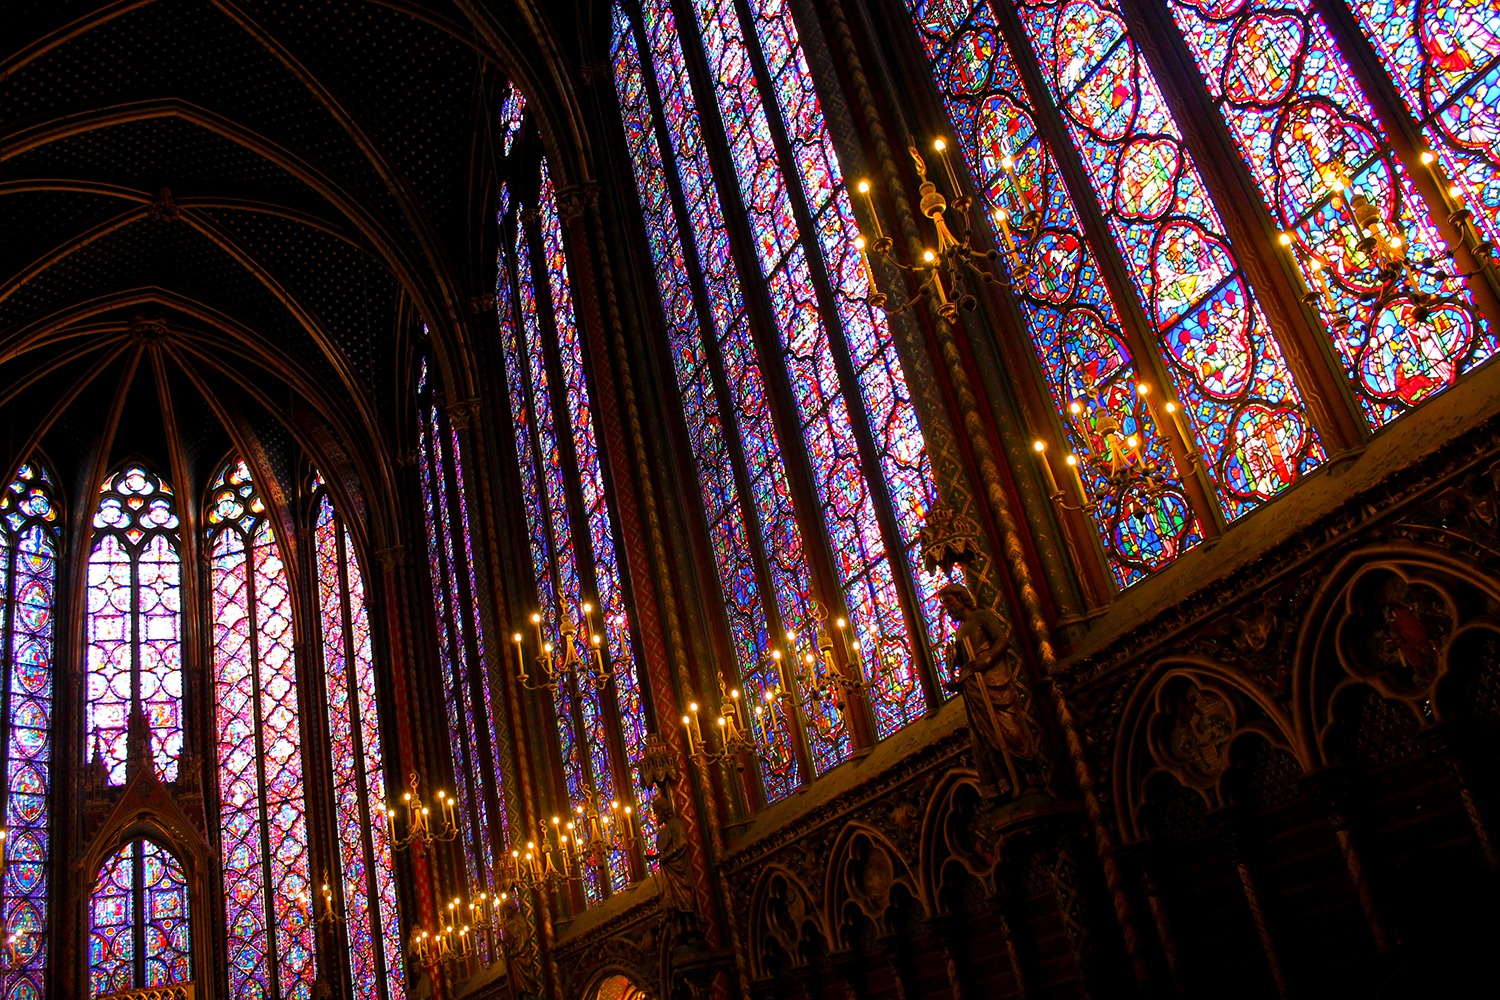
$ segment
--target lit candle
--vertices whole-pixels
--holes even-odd
[[[1046,443],[1040,439],[1033,441],[1033,448],[1037,455],[1041,465],[1048,488],[1049,496],[1057,496],[1061,493],[1046,454]]]
[[[392,843],[396,842],[395,817],[395,809],[386,809],[386,816],[388,823],[388,835]]]
[[[529,680],[524,663],[524,652],[522,648],[522,637],[521,633],[517,632],[512,636],[517,656],[518,666],[518,678],[523,685]]]
[[[693,737],[692,724],[689,715],[683,715],[681,719],[686,736],[687,747],[687,751],[690,756],[694,755],[695,751]]]
[[[854,242],[860,256],[861,268],[869,288],[872,292],[876,290],[876,285],[871,264],[868,257],[866,241],[863,236],[857,236]]]
[[[538,650],[543,647],[542,628],[541,630],[542,617],[540,613],[534,612],[531,617],[535,632]]]
[[[1083,501],[1087,503],[1087,494],[1084,487],[1079,466],[1079,460],[1077,455],[1073,453],[1069,453],[1065,458],[1065,462],[1072,474],[1072,479],[1079,494]]]
[[[857,185],[858,192],[865,196],[869,213],[876,235],[877,240],[883,238],[883,232],[875,209],[871,187],[868,180],[860,180]]]
[[[950,182],[952,192],[955,198],[960,196],[960,187],[947,152],[947,144],[941,137],[934,141],[933,147],[939,154]]]

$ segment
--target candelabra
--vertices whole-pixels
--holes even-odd
[[[1371,315],[1377,317],[1398,298],[1410,301],[1413,320],[1427,323],[1435,308],[1455,298],[1420,286],[1423,278],[1431,286],[1457,285],[1497,264],[1496,244],[1483,238],[1474,226],[1473,212],[1465,205],[1461,188],[1447,183],[1441,175],[1436,156],[1429,150],[1419,156],[1442,197],[1447,217],[1479,266],[1467,272],[1455,267],[1456,246],[1424,258],[1410,257],[1411,241],[1394,213],[1386,210],[1373,187],[1368,190],[1357,188],[1348,178],[1331,169],[1323,178],[1333,195],[1331,206],[1337,214],[1337,226],[1326,242],[1334,244],[1338,255],[1316,252],[1291,232],[1281,232],[1279,239],[1309,277],[1309,289],[1302,298],[1313,309],[1325,300],[1338,326],[1348,326],[1349,316],[1339,314],[1337,281],[1346,295],[1371,306]]]
[[[1147,518],[1151,502],[1177,490],[1173,482],[1175,472],[1153,454],[1146,429],[1160,426],[1159,420],[1146,420],[1147,414],[1155,415],[1150,384],[1139,382],[1133,394],[1121,385],[1097,390],[1069,402],[1064,419],[1076,448],[1064,457],[1079,502],[1071,503],[1056,479],[1046,454],[1048,445],[1041,437],[1032,443],[1043,470],[1051,499],[1063,509],[1093,513],[1105,505],[1140,519]],[[1183,441],[1189,440],[1180,406],[1168,398],[1161,407]],[[1085,473],[1090,483],[1103,484],[1103,489],[1095,489],[1092,501],[1085,486]]]
[[[614,677],[606,666],[603,636],[593,628],[593,604],[582,603],[583,621],[581,630],[564,606],[559,611],[559,641],[555,643],[545,638],[543,632],[543,617],[539,611],[531,615],[537,649],[534,661],[537,672],[535,679],[527,670],[522,633],[516,632],[512,637],[517,652],[517,679],[524,689],[554,691],[570,678],[576,678],[598,690],[608,685]]]
[[[402,800],[407,810],[407,834],[403,837],[397,835],[397,810],[389,807],[385,811],[391,843],[396,850],[407,850],[415,844],[426,846],[436,842],[450,842],[458,836],[457,801],[440,789],[436,794],[439,805],[439,816],[442,826],[437,828],[429,807],[424,804],[420,796],[418,775],[413,771],[409,776],[408,791],[403,794]]]
[[[908,146],[919,179],[919,212],[933,224],[937,246],[923,249],[920,262],[909,264],[894,256],[894,241],[881,227],[869,181],[860,180],[855,187],[865,198],[875,233],[874,244],[868,244],[863,236],[856,238],[871,291],[870,304],[892,315],[905,311],[925,295],[930,297],[940,315],[952,322],[960,309],[973,310],[978,302],[971,288],[974,282],[1007,286],[1027,276],[1030,266],[1026,252],[1040,236],[1042,217],[1033,186],[1016,174],[1016,162],[1009,152],[1002,156],[997,181],[998,202],[983,200],[1002,237],[1003,250],[982,250],[974,245],[973,222],[974,198],[963,192],[948,156],[947,142],[939,137],[932,145],[942,161],[953,195],[951,203],[928,177],[926,164],[915,145]],[[897,306],[889,306],[887,295],[877,290],[866,252],[872,250],[902,272],[919,277],[917,292]],[[990,269],[1000,259],[1008,260],[1011,277],[1007,278]],[[957,236],[949,220],[951,211],[959,231]]]
[[[715,726],[710,728],[710,733],[717,732],[718,749],[713,749],[714,738],[705,739],[699,718],[700,706],[696,701],[689,703],[682,720],[687,738],[689,754],[702,765],[727,763],[737,761],[742,753],[751,753],[766,759],[771,740],[767,737],[764,748],[745,725],[741,705],[741,693],[738,688],[726,689],[721,677],[719,709]],[[766,703],[775,711],[777,697],[773,690],[768,690],[765,695]],[[769,734],[769,727],[764,724],[766,707],[758,704],[755,713],[763,719],[762,732]]]

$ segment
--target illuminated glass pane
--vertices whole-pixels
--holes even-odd
[[[848,406],[865,404],[882,454],[881,470],[890,488],[903,547],[912,556],[916,530],[931,499],[928,460],[885,322],[861,303],[869,292],[852,246],[855,229],[840,169],[789,12],[776,0],[753,3],[754,35],[747,35],[734,6],[699,0],[693,4],[762,274],[846,604],[863,651],[878,734],[885,737],[926,709],[895,577],[897,570],[878,525],[868,476],[877,471],[863,469]],[[846,754],[848,737],[828,699],[808,707],[808,726],[833,753],[813,752],[820,771]],[[843,332],[861,380],[858,386],[843,387],[833,358],[835,326]],[[932,592],[937,581],[915,577],[924,622],[935,636],[944,628]],[[834,285],[837,315],[823,316],[814,282],[814,266],[825,266]],[[797,220],[788,174],[794,170],[805,190],[815,231],[805,234]],[[771,116],[776,114],[787,131],[794,163],[781,162]],[[751,45],[759,44],[772,74],[769,82],[757,79]],[[813,629],[797,628],[796,655],[804,654]]]
[[[1494,0],[1348,0],[1359,22],[1394,81],[1402,99],[1420,125],[1423,137],[1438,156],[1438,177],[1459,189],[1449,204],[1470,209],[1484,238],[1500,242],[1500,4]]]
[[[175,781],[182,744],[181,594],[175,497],[166,482],[141,466],[129,466],[105,480],[93,520],[94,546],[89,560],[86,622],[87,650],[85,761],[98,749],[113,785],[125,781],[128,721],[134,707],[140,709],[147,724],[154,766],[162,780]]]
[[[235,996],[305,998],[312,994],[314,942],[310,905],[312,891],[289,580],[265,510],[245,463],[235,461],[222,470],[211,491],[207,517],[212,547],[210,583],[213,636],[215,709],[228,975]]]
[[[53,654],[58,510],[50,476],[36,464],[23,463],[0,496],[0,663],[10,664],[4,682],[9,715],[2,733],[6,790],[4,858],[4,879],[0,886],[0,914],[6,934],[13,936],[9,959],[0,970],[0,997],[32,1000],[43,996],[49,955],[47,930],[50,868],[49,801],[52,788]]]
[[[98,996],[131,990],[192,981],[191,932],[188,891],[183,865],[171,852],[149,841],[138,840],[124,846],[105,861],[98,872],[89,904],[89,963],[91,996]]]
[[[800,534],[790,507],[778,442],[763,401],[763,379],[753,356],[741,351],[738,378],[723,380],[735,423],[727,430],[723,424],[719,387],[709,352],[721,350],[723,339],[743,339],[744,306],[717,195],[706,162],[684,161],[678,181],[694,222],[688,227],[693,242],[687,245],[668,190],[667,163],[679,163],[664,150],[646,88],[643,65],[628,15],[616,6],[614,52],[615,79],[665,317],[677,383],[690,438],[714,558],[747,702],[759,706],[780,681],[770,667],[771,645],[752,545],[770,551],[765,526],[778,526],[785,546],[777,559],[768,560],[778,609],[792,621],[800,614],[802,596],[810,591]],[[659,86],[671,105],[664,113],[688,147],[680,155],[705,158],[686,83],[680,45],[665,7],[651,24]],[[763,710],[752,722],[772,756],[761,768],[768,798],[778,800],[797,788],[798,774],[785,715],[766,716]],[[754,502],[755,528],[745,522],[727,435],[737,430],[747,443],[744,457]],[[708,323],[702,322],[695,306],[688,261],[689,252],[696,257],[708,294]]]
[[[1356,199],[1363,197],[1379,212],[1382,232],[1405,243],[1404,252],[1416,261],[1433,257],[1446,247],[1399,160],[1383,137],[1367,99],[1308,0],[1268,3],[1263,0],[1171,0],[1172,12],[1277,224],[1285,234],[1307,286],[1322,292],[1318,305],[1368,419],[1378,427],[1453,383],[1457,376],[1494,354],[1496,342],[1460,285],[1419,275],[1414,282],[1420,292],[1458,296],[1419,319],[1425,305],[1406,293],[1375,300],[1386,284],[1383,260],[1363,245],[1363,224],[1355,219]],[[1151,169],[1170,175],[1164,161]],[[1338,193],[1348,183],[1351,194]]]
[[[495,871],[495,850],[490,838],[489,805],[483,776],[499,776],[494,756],[498,745],[497,718],[491,696],[482,623],[478,612],[476,571],[473,556],[460,444],[453,428],[445,435],[437,407],[427,395],[428,368],[425,359],[419,373],[419,442],[418,463],[425,494],[425,521],[439,657],[444,669],[444,692],[454,766],[459,779],[456,792],[464,830],[462,841],[470,884],[491,887]],[[507,830],[502,798],[501,829]],[[487,953],[488,942],[480,940],[479,947]]]
[[[1054,5],[1019,3],[1017,11],[1042,67],[1047,85],[1059,108],[1166,359],[1174,387],[1194,428],[1226,517],[1238,517],[1298,479],[1321,460],[1322,453],[1287,365],[1235,256],[1197,168],[1183,147],[1181,135],[1113,0],[1074,0]]]
[[[387,823],[377,821],[387,802],[377,711],[377,696],[363,576],[353,554],[350,534],[338,519],[328,495],[320,490],[314,534],[314,560],[327,702],[335,820],[344,916],[349,947],[349,972],[356,1000],[380,1000],[402,996],[404,976],[396,899],[393,851]]]
[[[1082,466],[1081,473],[1089,498],[1101,504],[1092,514],[1118,584],[1127,585],[1165,565],[1201,538],[1166,444],[1136,392],[1140,378],[1119,317],[1051,151],[1035,126],[1035,112],[988,0],[909,0],[908,4],[964,158],[983,195],[1003,216],[982,212],[1001,251],[1053,401],[1061,415],[1076,401],[1122,417],[1120,432],[1141,437],[1158,468],[1172,471],[1172,489],[1134,513],[1134,497],[1116,498],[1103,467]],[[1095,425],[1076,419],[1067,424],[1069,446],[1089,454],[1101,454],[1106,444]]]

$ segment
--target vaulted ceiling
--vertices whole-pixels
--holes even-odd
[[[77,488],[126,455],[138,454],[200,487],[226,449],[250,450],[276,477],[293,476],[299,449],[372,500],[391,484],[399,404],[409,374],[411,317],[419,316],[450,342],[462,336],[471,301],[494,276],[484,265],[493,111],[507,90],[507,50],[530,52],[517,67],[541,87],[567,76],[544,64],[547,47],[513,37],[547,30],[536,10],[429,0],[5,0],[0,45],[0,386],[0,458],[9,468],[38,446]]]

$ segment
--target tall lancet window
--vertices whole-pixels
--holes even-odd
[[[397,906],[393,852],[386,823],[379,819],[386,797],[371,630],[364,579],[355,553],[351,533],[338,516],[321,478],[315,480],[314,572],[317,588],[320,641],[325,682],[340,886],[348,947],[350,976],[355,1000],[396,1000],[404,994],[404,972]]]
[[[508,844],[508,827],[499,777],[499,720],[491,688],[481,610],[482,600],[470,527],[470,507],[464,480],[464,458],[458,432],[435,401],[427,359],[422,360],[418,375],[418,462],[422,480],[431,590],[451,750],[464,829],[462,841],[469,883],[473,886],[496,885],[496,861]]]
[[[542,630],[555,638],[566,624],[578,627],[586,645],[596,635],[611,682],[601,688],[585,681],[560,684],[554,699],[567,797],[576,810],[596,794],[607,816],[612,802],[633,803],[649,839],[653,821],[647,807],[650,790],[633,790],[635,767],[643,754],[646,725],[612,512],[606,496],[603,465],[566,253],[556,193],[544,160],[535,212],[510,212],[502,221],[502,250],[497,291],[502,345]],[[602,866],[585,863],[585,896],[594,902],[629,883],[634,861],[625,850],[612,850]]]
[[[856,229],[845,177],[791,12],[780,0],[755,0],[747,5],[695,3],[678,8],[693,18],[680,24],[667,0],[625,0],[615,8],[614,75],[641,198],[699,483],[740,675],[754,700],[780,685],[770,654],[800,658],[813,652],[815,600],[829,619],[847,617],[867,676],[876,737],[886,737],[931,707],[920,677],[928,641],[945,633],[934,595],[937,580],[917,572],[916,536],[933,496],[931,466],[889,325],[864,303],[870,291],[854,245]],[[782,798],[801,780],[795,757],[804,751],[814,774],[847,759],[854,745],[844,718],[811,684],[798,679],[796,728],[777,715],[764,737],[774,750],[763,773],[769,798]],[[731,234],[747,226],[749,241],[736,246]]]
[[[5,834],[0,865],[0,944],[9,949],[10,960],[0,967],[0,995],[9,1000],[39,1000],[43,993],[49,953],[47,938],[52,774],[54,612],[59,511],[51,478],[38,464],[24,463],[0,495],[0,666],[4,672],[0,690],[0,758],[6,771],[1,789]]]
[[[309,997],[313,979],[313,931],[304,901],[312,895],[291,591],[286,567],[265,506],[243,461],[231,461],[219,474],[210,492],[206,518],[209,533],[213,664],[221,842],[229,984],[232,995],[284,1000]]]
[[[180,860],[168,850],[147,839],[129,842],[107,859],[98,871],[89,907],[90,930],[89,943],[90,993],[96,997],[193,980],[191,956],[191,925],[187,879]]]
[[[181,577],[176,499],[166,481],[142,465],[129,464],[104,480],[93,519],[94,539],[88,566],[86,629],[87,678],[84,758],[100,753],[112,784],[122,784],[126,778],[127,734],[131,713],[139,709],[148,727],[152,762],[162,780],[175,781],[183,742],[181,640],[182,634]]]

